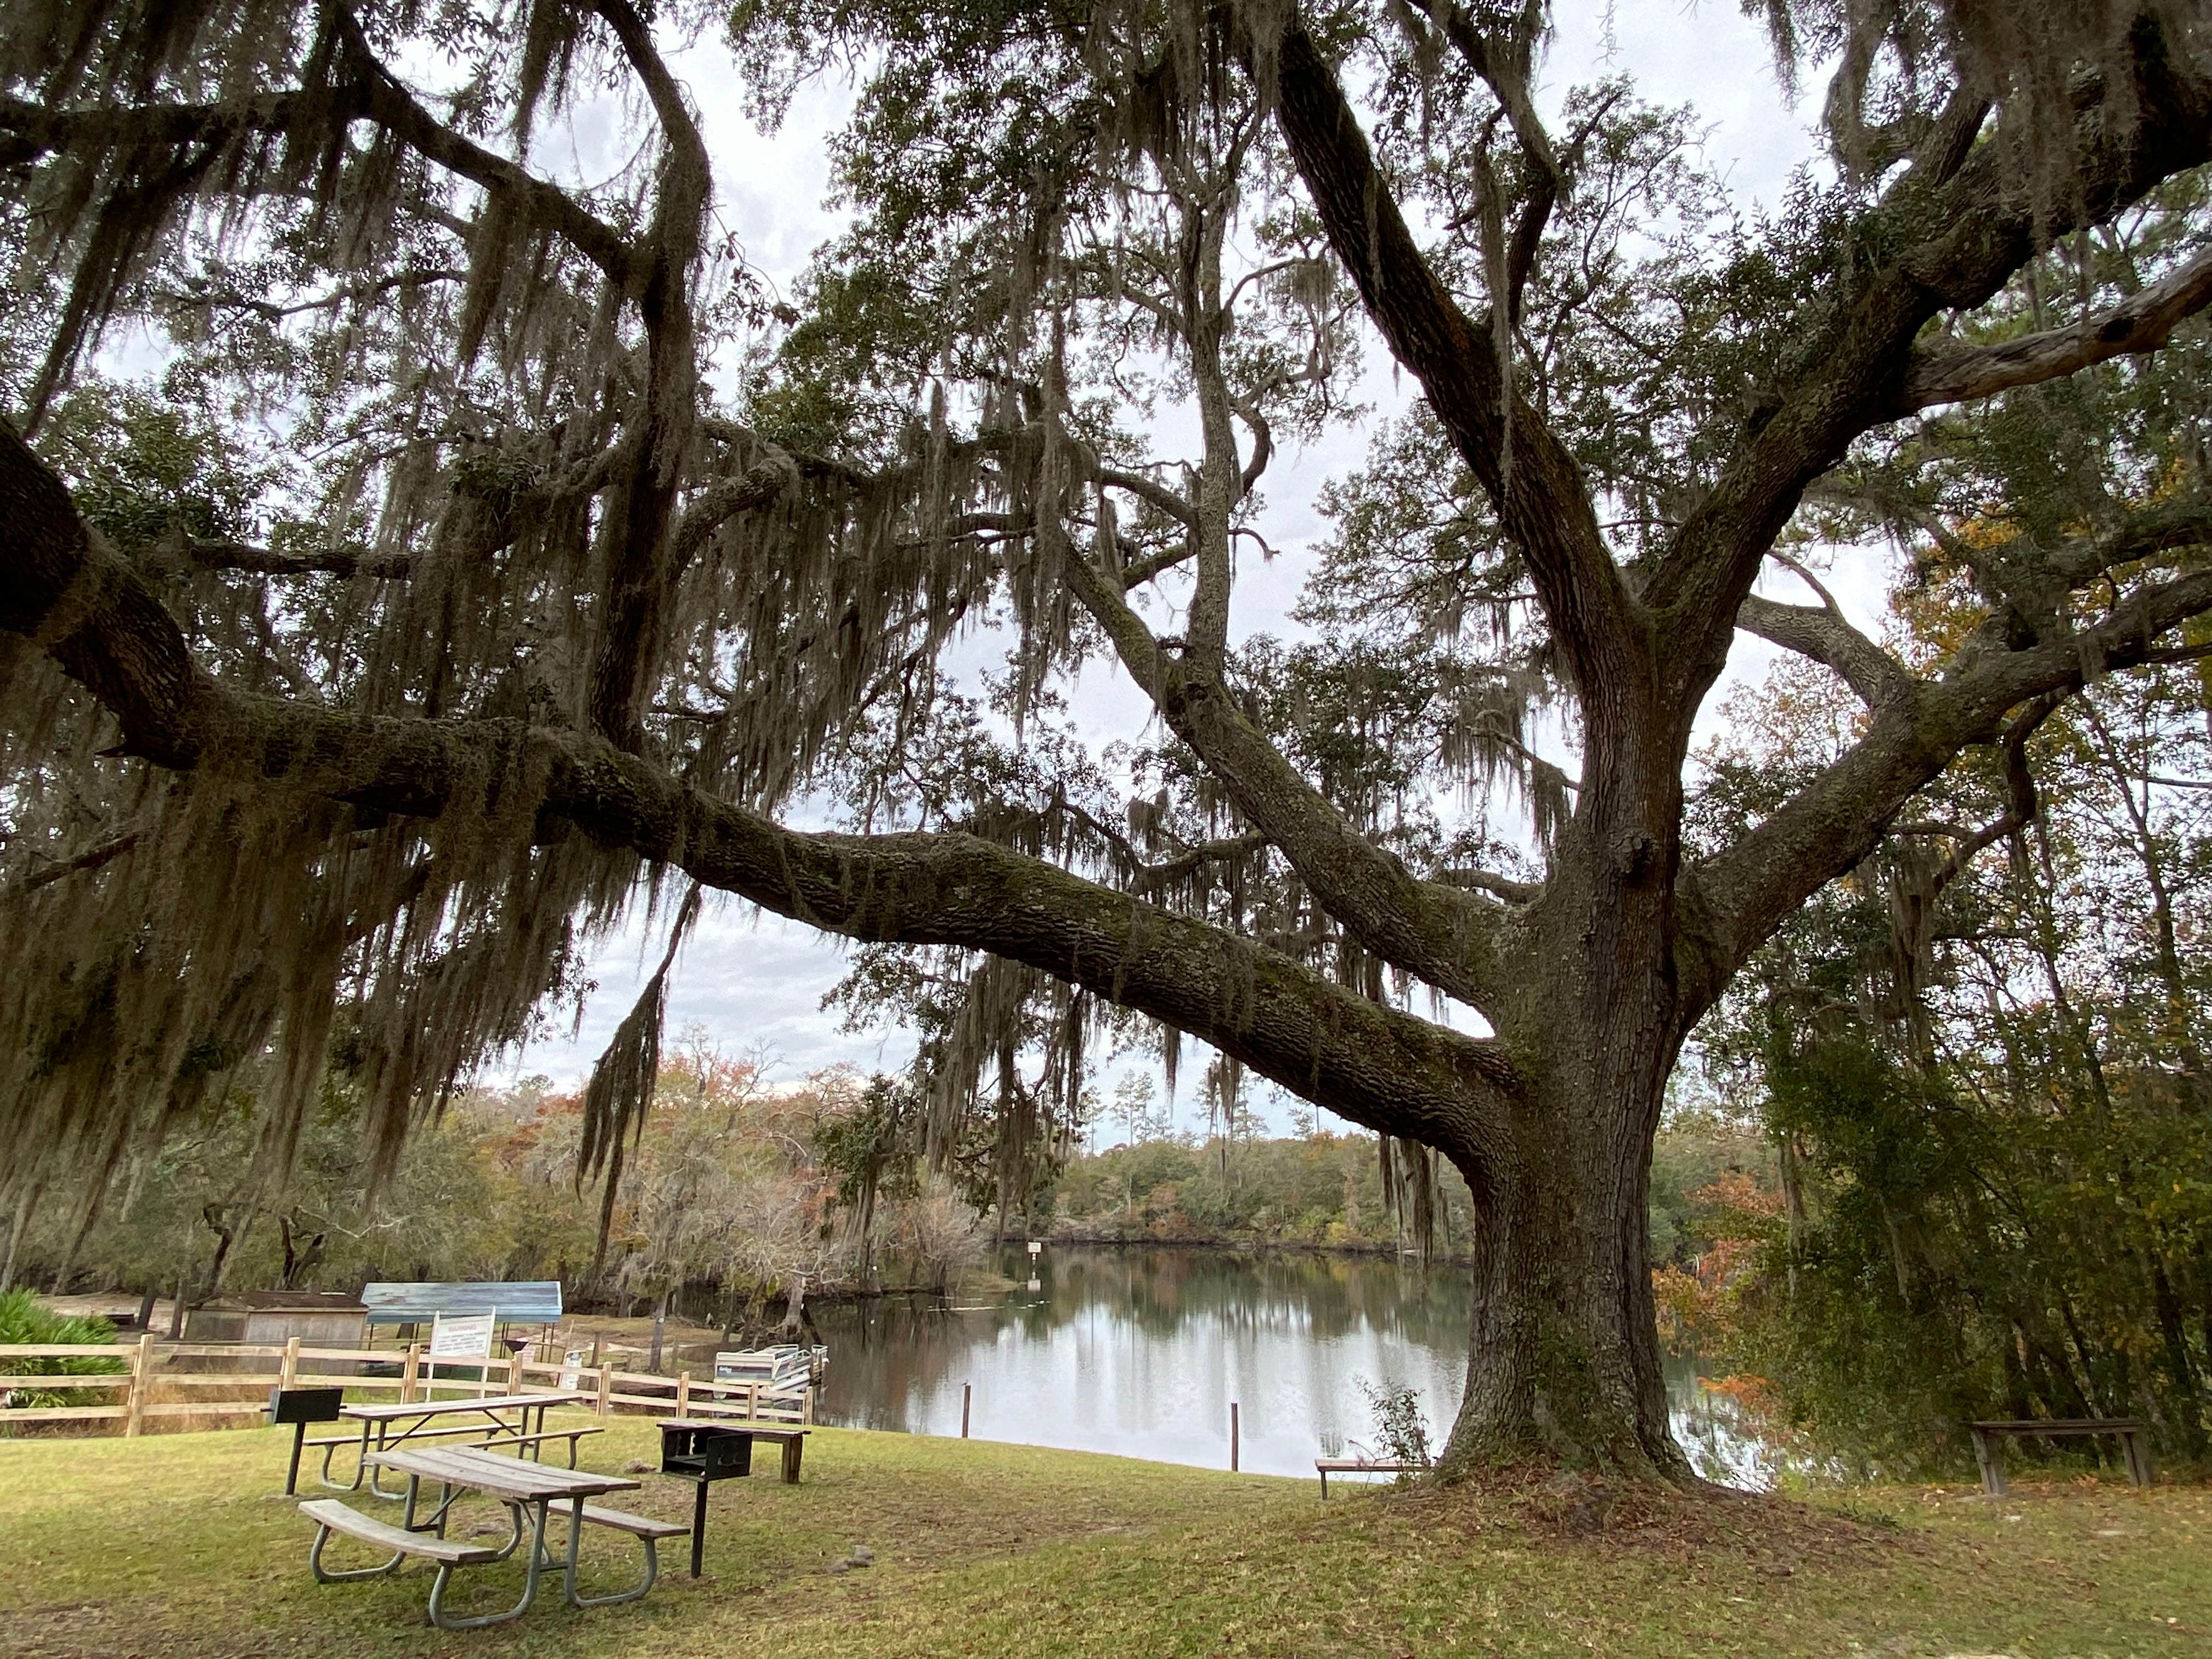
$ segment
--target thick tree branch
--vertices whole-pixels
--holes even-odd
[[[1069,548],[1063,554],[1078,598],[1107,635],[1132,678],[1149,694],[1169,727],[1196,752],[1249,821],[1284,854],[1322,906],[1346,931],[1379,957],[1486,1013],[1499,1006],[1506,981],[1498,909],[1443,883],[1419,881],[1397,858],[1375,844],[1305,779],[1243,712],[1219,678],[1167,653],[1126,601],[1118,582]]]
[[[641,714],[648,705],[677,584],[703,535],[687,542],[675,533],[674,509],[697,419],[697,368],[691,293],[702,253],[711,172],[702,138],[644,22],[627,0],[596,0],[595,9],[613,30],[633,70],[642,82],[661,123],[667,148],[660,166],[652,220],[635,253],[635,299],[647,333],[645,384],[638,398],[631,467],[610,501],[605,532],[611,543],[586,699],[587,714],[597,732],[623,748],[639,748],[645,739]]]
[[[1126,491],[1188,528],[1196,528],[1197,511],[1179,494],[1140,474],[1103,466],[1096,469],[1093,476],[1101,483]]]
[[[683,783],[649,762],[589,734],[498,721],[370,717],[229,691],[200,670],[150,587],[125,562],[92,541],[59,481],[0,424],[0,627],[35,641],[122,722],[127,750],[173,769],[211,769],[307,794],[416,817],[465,809],[495,824],[514,810],[502,793],[527,789],[541,833],[562,823],[809,925],[860,940],[963,946],[1024,963],[1188,1031],[1287,1088],[1322,1093],[1352,1121],[1480,1160],[1493,1152],[1517,1075],[1498,1048],[1376,1004],[1267,949],[990,842],[957,833],[852,836],[799,833]]]
[[[1527,904],[1541,896],[1546,888],[1542,883],[1517,881],[1477,867],[1454,866],[1437,871],[1436,879],[1450,885],[1491,893],[1509,904]]]
[[[633,250],[625,239],[558,187],[536,177],[517,163],[479,146],[432,117],[375,55],[349,11],[341,5],[332,10],[345,56],[359,73],[360,115],[378,124],[436,165],[506,197],[526,222],[557,233],[599,268],[618,287],[628,292],[638,274]]]
[[[1526,284],[1532,273],[1543,234],[1565,182],[1555,152],[1528,90],[1528,42],[1509,39],[1495,42],[1483,33],[1467,9],[1454,0],[1419,0],[1419,3],[1497,97],[1512,128],[1528,170],[1528,196],[1516,222],[1506,258],[1506,293],[1492,296],[1493,304],[1503,303],[1511,324],[1520,324]]]
[[[1941,680],[1913,682],[1879,706],[1863,738],[1814,782],[1725,851],[1684,872],[1686,931],[1705,957],[1693,974],[1699,1007],[1717,995],[1729,976],[1814,891],[1869,854],[1906,802],[1970,745],[1992,741],[2002,732],[2008,712],[2051,695],[2075,690],[2097,675],[2157,659],[2160,638],[2190,618],[2212,609],[2212,572],[2198,572],[2149,588],[2119,605],[2104,622],[2020,651],[1970,647]]]
[[[781,449],[770,446],[766,455],[738,477],[720,481],[695,494],[678,520],[673,536],[675,555],[679,566],[688,565],[707,538],[730,518],[770,505],[797,487],[801,477],[798,462]]]
[[[1832,608],[1791,605],[1753,594],[1746,596],[1737,611],[1737,626],[1784,648],[1826,665],[1840,676],[1869,706],[1879,706],[1905,692],[1911,682],[1906,670]]]
[[[1903,414],[1934,404],[1968,401],[2063,376],[2121,356],[2146,354],[2163,345],[2179,325],[2212,304],[2212,252],[2206,252],[2136,294],[2100,318],[1980,348],[1951,348],[1916,353],[1904,380],[1894,412]]]
[[[1599,730],[1613,724],[1624,680],[1641,680],[1646,639],[1638,607],[1620,578],[1574,461],[1536,412],[1517,394],[1510,401],[1510,476],[1504,461],[1509,445],[1500,367],[1486,331],[1465,315],[1433,273],[1408,229],[1335,74],[1302,23],[1294,19],[1283,30],[1274,63],[1280,128],[1332,244],[1396,359],[1419,379],[1431,408],[1496,507],[1502,526],[1521,548],[1589,720]]]
[[[245,132],[287,132],[328,108],[328,94],[321,91],[299,90],[261,94],[224,103],[54,109],[19,98],[0,98],[0,167],[20,167],[58,149],[81,154],[121,147],[177,148],[186,144],[222,143]]]
[[[1801,368],[1780,387],[1771,413],[1738,450],[1711,491],[1684,523],[1644,589],[1644,600],[1667,627],[1676,724],[1686,738],[1698,704],[1723,666],[1738,607],[1810,483],[1837,463],[1854,439],[1899,413],[1915,338],[1935,315],[1984,305],[2033,253],[2040,237],[2109,218],[2168,178],[2212,159],[2212,87],[2184,69],[2149,22],[2142,22],[2133,37],[2135,86],[2081,91],[2072,190],[2045,209],[2013,165],[2016,149],[2004,134],[1972,146],[1976,105],[1940,125],[1917,164],[1891,190],[1873,217],[1909,241],[1862,283],[1836,323],[1796,347]],[[2111,105],[2125,94],[2135,101],[2130,119],[2114,119]]]

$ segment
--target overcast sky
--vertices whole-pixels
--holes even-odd
[[[1741,205],[1778,204],[1794,170],[1814,155],[1808,125],[1818,93],[1793,108],[1780,93],[1764,35],[1731,4],[1581,6],[1562,0],[1545,78],[1548,105],[1574,82],[1627,71],[1650,102],[1694,105],[1709,130],[1704,152]],[[896,1068],[911,1056],[911,1039],[896,1029],[849,1034],[818,1003],[845,969],[842,949],[811,929],[725,898],[710,901],[672,977],[668,1032],[702,1024],[726,1050],[763,1049],[787,1080],[842,1061],[866,1070]],[[711,40],[683,55],[678,64],[700,106],[718,180],[718,211],[755,268],[786,293],[816,246],[839,226],[828,207],[827,140],[853,106],[854,89],[842,83],[805,88],[778,134],[763,135],[748,122],[726,57]],[[1323,524],[1314,506],[1321,483],[1359,464],[1365,446],[1365,428],[1333,432],[1309,450],[1280,456],[1267,477],[1261,530],[1281,556],[1240,568],[1236,598],[1237,633],[1281,632]],[[488,1070],[486,1082],[542,1072],[563,1086],[580,1085],[636,994],[647,964],[661,951],[658,924],[651,939],[637,927],[607,942],[590,969],[598,984],[575,1037],[541,1042]],[[1141,696],[1115,670],[1087,672],[1080,699],[1087,728],[1133,737],[1144,718]],[[1380,345],[1370,345],[1364,400],[1380,419],[1404,406],[1411,382],[1398,382]],[[1838,572],[1838,597],[1865,622],[1881,599],[1881,572]],[[1771,651],[1741,636],[1734,674],[1759,678]],[[1187,1125],[1203,1114],[1187,1083],[1177,1115]],[[585,173],[606,157],[576,156]]]

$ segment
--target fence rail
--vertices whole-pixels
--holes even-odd
[[[149,1334],[134,1343],[100,1345],[0,1345],[0,1402],[16,1394],[70,1394],[88,1389],[121,1392],[113,1404],[0,1407],[0,1424],[122,1420],[125,1435],[137,1435],[148,1421],[167,1419],[241,1419],[264,1416],[267,1390],[274,1387],[340,1386],[350,1391],[397,1391],[399,1403],[427,1402],[434,1397],[538,1391],[581,1393],[583,1407],[605,1418],[618,1410],[654,1415],[709,1415],[754,1421],[811,1424],[814,1419],[813,1390],[777,1391],[758,1382],[719,1382],[683,1371],[672,1375],[617,1370],[611,1364],[572,1368],[541,1361],[495,1358],[431,1360],[422,1342],[400,1351],[306,1347],[295,1338],[282,1345],[158,1344]],[[118,1371],[16,1375],[19,1360],[107,1358],[122,1363]],[[177,1360],[275,1361],[270,1370],[178,1370],[170,1366]],[[248,1397],[174,1399],[226,1389]],[[389,1374],[364,1374],[367,1364],[393,1368]],[[472,1372],[466,1377],[437,1375],[438,1369]]]

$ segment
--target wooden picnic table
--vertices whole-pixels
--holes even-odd
[[[407,1476],[404,1518],[398,1528],[365,1516],[331,1499],[301,1505],[319,1528],[309,1562],[319,1583],[377,1576],[394,1571],[410,1553],[439,1563],[428,1607],[432,1624],[445,1629],[476,1628],[518,1618],[532,1606],[544,1568],[559,1567],[566,1601],[578,1608],[636,1599],[649,1591],[657,1574],[656,1539],[684,1533],[682,1526],[586,1505],[586,1498],[640,1487],[640,1481],[624,1476],[551,1468],[471,1447],[378,1449],[366,1455],[371,1466]],[[599,1597],[580,1597],[575,1584],[582,1528],[592,1523],[641,1537],[646,1550],[647,1569],[642,1583],[627,1590]],[[447,1613],[442,1602],[454,1568],[507,1559],[527,1536],[530,1552],[522,1595],[511,1609],[459,1618]],[[456,1499],[465,1492],[478,1492],[507,1505],[513,1518],[513,1535],[495,1548],[449,1543],[443,1536],[447,1517]],[[322,1551],[333,1530],[393,1549],[392,1559],[380,1567],[334,1571],[321,1565]],[[569,1532],[563,1557],[555,1558],[544,1547],[549,1519],[556,1505],[562,1505]],[[441,1489],[435,1510],[425,1519],[416,1516],[423,1481],[435,1481]]]
[[[2150,1486],[2152,1476],[2145,1422],[2135,1418],[2060,1419],[2006,1419],[1972,1421],[1968,1425],[1985,1495],[2004,1496],[2008,1489],[2002,1462],[2004,1437],[2045,1438],[2110,1436],[2118,1438],[2130,1484],[2140,1487]]]
[[[312,1442],[323,1447],[322,1484],[335,1490],[358,1491],[366,1474],[373,1494],[394,1500],[403,1494],[382,1489],[372,1453],[386,1451],[418,1438],[439,1438],[463,1433],[489,1437],[489,1445],[514,1447],[519,1455],[526,1447],[543,1448],[545,1412],[554,1406],[581,1402],[589,1397],[579,1392],[542,1392],[440,1401],[344,1405],[340,1415],[361,1424],[358,1438],[349,1435]],[[349,1484],[333,1480],[330,1466],[338,1447],[358,1444],[356,1472]],[[481,1419],[465,1424],[435,1426],[441,1419]],[[570,1462],[574,1467],[575,1443],[572,1434]]]

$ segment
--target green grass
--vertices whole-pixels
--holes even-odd
[[[423,1623],[428,1569],[365,1583],[318,1587],[305,1566],[311,1528],[281,1494],[286,1431],[254,1430],[121,1439],[0,1443],[0,1653],[50,1658],[117,1655],[572,1655],[602,1659],[941,1655],[1148,1659],[1150,1656],[1755,1655],[2212,1656],[2212,1496],[2202,1488],[2052,1484],[1991,1503],[1962,1488],[1859,1490],[1838,1499],[1616,1505],[1600,1525],[1544,1496],[1354,1492],[1321,1504],[1315,1485],[979,1443],[829,1430],[816,1432],[799,1487],[757,1478],[714,1489],[704,1579],[689,1581],[681,1543],[645,1602],[574,1613],[554,1594],[523,1620],[489,1632],[447,1636]],[[612,1469],[654,1453],[650,1425],[627,1420],[586,1443],[587,1465]],[[463,1575],[462,1610],[511,1602],[520,1569],[512,1562]],[[602,1589],[635,1574],[635,1544],[595,1530],[585,1547]],[[646,1474],[642,1491],[609,1502],[675,1518],[688,1515],[691,1487]],[[461,1511],[454,1535],[501,1519],[494,1505]],[[874,1567],[833,1571],[856,1544],[877,1552]]]

